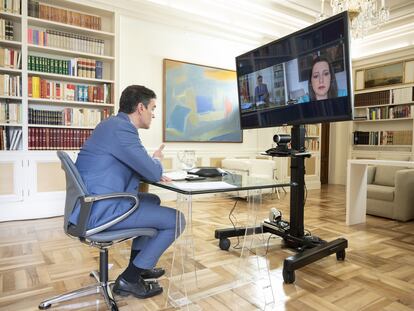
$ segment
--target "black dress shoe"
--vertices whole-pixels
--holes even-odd
[[[165,274],[165,270],[161,268],[152,268],[154,269],[149,269],[143,270],[140,274],[140,276],[144,279],[153,279],[158,278]]]
[[[142,299],[148,298],[162,293],[163,289],[157,282],[145,281],[143,278],[139,277],[136,283],[128,282],[120,275],[117,279],[113,287],[113,292],[118,295],[127,296],[131,294],[136,297]]]

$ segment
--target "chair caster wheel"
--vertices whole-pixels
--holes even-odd
[[[338,261],[344,261],[345,257],[345,250],[340,250],[342,251],[339,251],[336,253],[336,257]]]
[[[220,239],[219,244],[220,249],[223,250],[228,250],[230,248],[231,242],[228,238],[222,238],[224,239]]]
[[[42,303],[37,307],[41,310],[45,310],[50,308],[51,306],[51,304],[46,304]]]
[[[286,284],[290,284],[294,282],[295,282],[295,271],[288,271],[284,269],[283,272],[283,277],[284,281]]]

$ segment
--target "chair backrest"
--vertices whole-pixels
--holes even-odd
[[[397,171],[405,169],[405,167],[391,166],[382,166],[382,165],[376,167],[374,179],[373,184],[394,187],[395,185],[395,175]]]
[[[69,219],[74,209],[79,201],[81,197],[84,197],[88,195],[88,191],[75,165],[67,153],[63,151],[57,151],[57,155],[61,162],[61,166],[65,173],[66,179],[66,195],[64,215],[64,229],[66,233],[68,233]]]

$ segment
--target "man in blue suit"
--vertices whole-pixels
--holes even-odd
[[[163,176],[162,162],[164,144],[150,156],[142,144],[137,130],[150,128],[156,105],[156,96],[153,91],[143,86],[130,85],[121,94],[119,113],[101,122],[95,129],[82,148],[77,158],[76,165],[90,194],[99,194],[115,192],[128,192],[136,195],[141,178],[151,182],[169,180]],[[181,232],[176,228],[176,210],[160,205],[160,200],[158,196],[147,193],[138,193],[139,201],[139,208],[124,220],[107,229],[107,231],[122,229],[146,227],[158,229],[158,234],[151,238],[145,237],[140,237],[133,240],[129,265],[126,269],[117,279],[114,286],[114,292],[123,296],[131,294],[138,298],[147,298],[161,293],[162,289],[157,282],[144,280],[150,278],[158,278],[166,272],[160,268],[154,268],[159,258]],[[123,214],[131,207],[131,200],[111,199],[94,203],[89,220],[88,228],[98,227]],[[71,222],[76,224],[80,210],[76,208],[71,216]],[[181,231],[183,230],[185,223],[184,217],[181,213]]]

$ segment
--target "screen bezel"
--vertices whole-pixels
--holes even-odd
[[[239,107],[240,125],[242,129],[266,128],[271,127],[291,125],[311,124],[325,122],[334,122],[352,120],[354,107],[353,98],[352,68],[351,64],[350,51],[349,24],[348,12],[345,11],[322,21],[266,44],[236,57],[237,80]],[[287,121],[288,122],[276,122],[264,125],[260,124],[252,126],[248,126],[244,124],[242,116],[243,112],[241,105],[241,95],[240,74],[238,69],[239,67],[240,60],[262,49],[265,49],[272,45],[279,44],[291,38],[317,29],[326,24],[334,22],[342,19],[344,27],[344,35],[343,39],[344,49],[344,63],[346,75],[347,92],[346,101],[347,105],[345,113],[340,115],[318,116],[314,118],[308,118],[302,117]],[[275,107],[274,109],[278,111],[282,114],[294,109],[303,110],[302,108],[297,105],[305,105],[302,103],[289,106]],[[304,104],[311,104],[326,105],[333,103],[330,101],[314,101]]]

